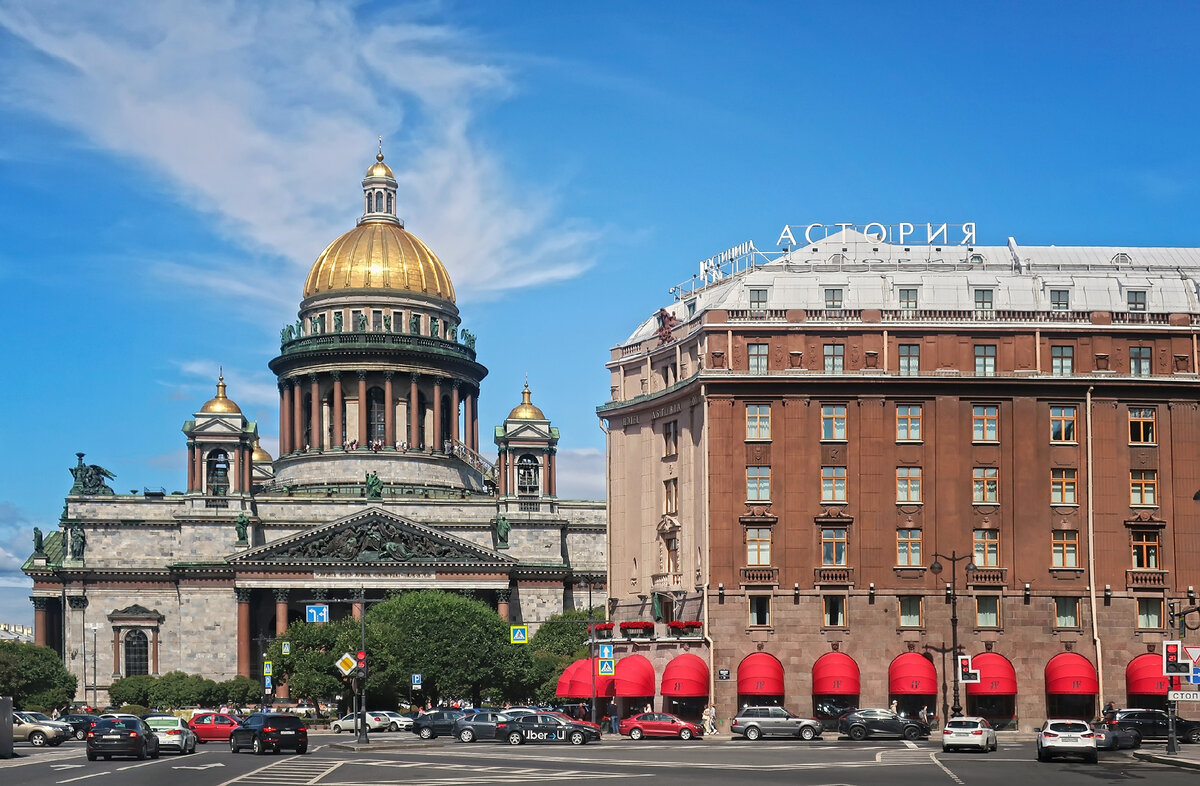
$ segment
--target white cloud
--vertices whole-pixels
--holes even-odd
[[[475,111],[510,91],[510,76],[469,32],[420,20],[424,5],[384,11],[382,18],[358,19],[355,7],[321,0],[197,3],[180,0],[119,0],[95,5],[52,0],[0,1],[0,26],[26,43],[0,55],[2,98],[81,133],[92,145],[144,165],[185,203],[214,216],[224,231],[257,255],[234,266],[219,260],[190,260],[186,269],[167,261],[153,266],[158,275],[224,290],[231,287],[269,304],[271,321],[292,295],[280,292],[277,257],[292,263],[285,280],[298,280],[328,241],[352,226],[359,208],[358,179],[371,160],[375,135],[382,133],[401,187],[400,207],[409,227],[444,258],[462,299],[488,297],[502,290],[575,277],[591,263],[586,249],[595,231],[557,219],[555,196],[538,185],[511,182],[499,157],[475,140],[469,130]]]
[[[557,474],[557,491],[560,499],[604,500],[606,496],[605,467],[605,453],[597,448],[561,449],[557,454],[556,470]]]

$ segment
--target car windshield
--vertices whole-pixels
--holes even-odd
[[[153,728],[177,728],[179,725],[179,719],[174,717],[159,716],[161,717],[151,717],[146,719],[146,723]]]
[[[1088,731],[1089,727],[1084,722],[1056,722],[1049,725],[1050,730],[1056,732],[1076,733]]]
[[[50,721],[51,719],[43,713],[37,712],[26,712],[25,715],[30,718],[39,721]]]
[[[951,720],[946,724],[947,728],[968,729],[974,729],[978,727],[978,722],[974,721]]]

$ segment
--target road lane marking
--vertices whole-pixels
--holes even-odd
[[[939,760],[934,752],[930,752],[929,757],[937,767],[938,767],[950,778],[957,784],[963,784],[963,781]]]
[[[59,784],[64,784],[104,775],[111,774],[110,771],[104,771],[100,772],[92,773],[74,778],[58,781],[56,782]]]

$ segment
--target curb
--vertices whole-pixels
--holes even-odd
[[[1188,758],[1181,758],[1155,752],[1135,751],[1131,751],[1133,756],[1141,760],[1183,768],[1189,769],[1200,770],[1200,760]]]

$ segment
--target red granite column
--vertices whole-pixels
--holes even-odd
[[[409,435],[408,442],[411,449],[420,449],[419,433],[419,404],[418,375],[412,373],[408,405],[409,425]]]
[[[288,423],[290,422],[289,417],[289,407],[290,401],[285,384],[281,383],[278,386],[280,393],[279,439],[279,455],[284,455],[290,452],[290,445]]]
[[[355,620],[359,620],[362,618],[364,605],[361,601],[355,601],[352,605],[352,618]]]
[[[393,448],[396,442],[394,417],[395,415],[395,405],[393,383],[393,371],[388,371],[384,373],[385,383],[385,389],[384,393],[385,403],[385,437],[386,447]]]
[[[320,388],[318,378],[316,374],[309,374],[311,403],[310,424],[310,434],[312,447],[319,450],[323,448],[322,432],[320,426],[320,415],[321,411],[320,400]]]
[[[432,401],[433,411],[433,435],[428,441],[431,452],[442,452],[442,418],[441,395],[441,378],[435,377],[434,381]]]
[[[251,493],[253,486],[253,448],[247,445],[243,450],[244,468],[245,468],[244,477],[244,485],[243,489],[245,493]]]
[[[460,405],[459,382],[455,380],[452,384],[451,403],[452,416],[451,433],[451,438],[455,443],[460,441],[459,415]]]
[[[507,495],[507,486],[506,453],[501,451],[498,457],[497,470],[498,491],[501,496]]]
[[[194,490],[199,491],[203,491],[204,487],[203,456],[203,451],[201,446],[197,444],[195,447],[193,456],[195,476],[195,485]]]
[[[151,676],[159,676],[159,629],[155,627],[151,629],[152,639],[152,667]]]
[[[250,677],[251,671],[251,660],[250,589],[236,589],[235,593],[237,601],[237,650],[238,676]]]
[[[463,404],[463,432],[462,441],[472,450],[477,450],[473,443],[473,430],[474,428],[472,418],[473,394],[467,392]]]
[[[31,600],[34,606],[34,641],[35,645],[44,646],[47,644],[47,614],[48,598],[34,597]]]
[[[471,405],[472,409],[472,449],[478,452],[480,449],[478,411],[478,394],[472,395],[472,401]]]
[[[296,380],[293,384],[292,389],[293,397],[292,410],[292,443],[293,451],[298,451],[302,450],[304,446],[303,431],[303,399],[302,384],[300,380]]]
[[[332,376],[334,381],[333,388],[333,407],[334,435],[336,446],[341,447],[346,440],[343,421],[343,395],[339,371],[333,371]]]
[[[187,490],[192,492],[195,488],[195,447],[193,442],[189,441],[187,447]]]
[[[510,602],[511,590],[506,590],[497,591],[497,612],[502,621],[506,623],[510,622]]]
[[[366,375],[366,371],[359,371],[358,373],[358,442],[360,447],[365,447],[367,444],[367,419],[368,413],[367,398]]]
[[[288,625],[288,609],[289,589],[274,589],[275,603],[275,638],[282,638],[286,633]],[[291,697],[286,681],[276,680],[276,696],[281,699],[287,699]]]
[[[113,653],[113,669],[112,673],[113,677],[118,677],[121,675],[120,664],[120,646],[121,630],[119,626],[114,626]]]
[[[552,451],[547,454],[547,495],[552,497],[556,495],[556,453]]]

